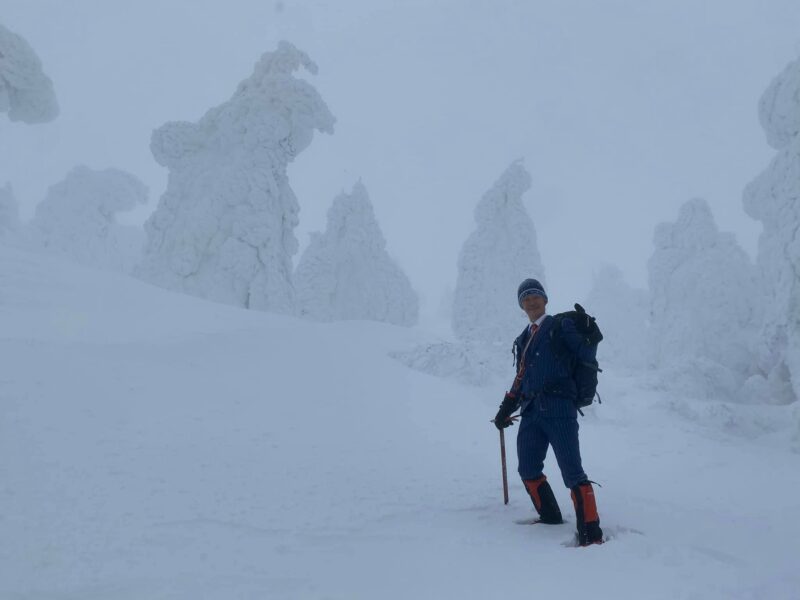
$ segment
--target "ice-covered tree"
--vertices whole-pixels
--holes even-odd
[[[19,227],[19,220],[18,207],[10,183],[7,183],[4,187],[0,188],[0,237],[6,236],[10,233],[17,231]]]
[[[525,323],[524,315],[516,307],[515,293],[520,282],[529,277],[535,278],[544,284],[544,271],[538,249],[535,227],[522,201],[522,195],[531,187],[531,178],[521,161],[515,161],[501,176],[479,202],[475,210],[476,229],[463,244],[458,261],[458,273],[454,297],[452,324],[454,332],[459,339],[471,342],[506,343],[513,339]]]
[[[377,221],[366,188],[358,181],[350,194],[343,193],[336,197],[327,215],[327,227],[324,233],[313,233],[309,245],[303,253],[295,274],[298,306],[301,315],[320,320],[345,320],[352,319],[382,321],[399,325],[414,325],[418,318],[418,299],[406,275],[386,251],[386,242]]]
[[[604,340],[598,349],[598,358],[602,364],[607,360],[612,364],[633,369],[640,369],[646,366],[645,354],[647,345],[649,313],[649,298],[646,290],[634,288],[627,283],[620,269],[614,266],[605,266],[595,274],[592,287],[586,301],[586,309],[597,318],[599,326],[604,333]]]
[[[58,107],[51,80],[44,74],[40,60],[26,40],[0,24],[0,112],[7,112],[10,121],[20,121],[31,124],[50,121],[58,115]]]
[[[665,380],[689,392],[711,397],[748,401],[760,400],[741,393],[741,385],[755,372],[751,350],[756,328],[757,316],[754,298],[757,287],[753,265],[732,234],[719,231],[707,203],[699,198],[683,204],[676,223],[663,223],[657,226],[654,238],[655,250],[648,263],[650,296],[650,357],[653,365],[666,374]]]
[[[299,206],[288,181],[287,165],[310,144],[315,130],[331,133],[335,119],[313,85],[293,75],[301,66],[315,74],[318,69],[307,55],[286,42],[281,42],[275,52],[266,52],[256,64],[252,76],[241,82],[230,100],[208,111],[197,123],[169,122],[154,132],[150,147],[158,163],[169,169],[168,187],[155,212],[146,223],[148,241],[140,276],[159,285],[222,302],[257,309],[291,312],[296,308],[292,280],[292,258],[299,246],[293,231],[298,223]]]
[[[746,187],[743,198],[745,211],[763,224],[757,259],[760,277],[758,291],[759,310],[764,314],[764,322],[759,341],[759,365],[767,377],[772,400],[776,402],[788,402],[800,396],[800,59],[790,63],[765,91],[759,103],[760,120],[769,144],[779,152],[764,171]]]
[[[30,228],[33,240],[49,251],[69,257],[83,264],[104,268],[130,270],[136,248],[131,248],[132,240],[136,236],[130,231],[132,227],[119,225],[116,221],[116,214],[130,210],[147,201],[147,188],[140,180],[130,173],[116,169],[95,170],[80,165],[68,173],[64,180],[50,187],[46,197],[37,207]]]

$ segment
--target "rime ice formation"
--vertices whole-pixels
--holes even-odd
[[[19,227],[19,220],[18,207],[10,183],[7,183],[4,187],[0,188],[0,237],[2,237],[16,231]]]
[[[761,97],[759,104],[759,116],[760,122],[765,131],[768,143],[777,150],[782,150],[795,142],[800,134],[800,58],[787,65],[782,73],[776,77]]]
[[[386,242],[375,217],[367,191],[359,181],[350,194],[341,194],[334,201],[328,212],[326,232],[312,234],[311,241],[300,260],[294,277],[299,313],[303,316],[319,320],[375,320],[400,325],[414,325],[418,318],[418,298],[405,274],[385,250]]]
[[[129,271],[135,258],[132,253],[141,249],[132,247],[130,227],[118,225],[115,220],[116,213],[127,211],[147,202],[147,188],[137,177],[117,169],[93,170],[83,166],[75,167],[61,182],[50,187],[47,196],[37,207],[30,227],[33,240],[49,251],[66,256],[85,265]]]
[[[0,112],[7,112],[10,121],[20,121],[31,124],[52,121],[58,114],[58,107],[51,80],[43,73],[41,62],[32,48],[23,38],[0,25]]]
[[[589,313],[595,316],[605,338],[598,348],[598,359],[603,365],[607,361],[614,365],[629,368],[638,369],[646,366],[645,353],[649,315],[649,304],[647,292],[630,286],[625,280],[621,270],[614,266],[606,266],[595,275],[592,288],[587,298],[585,307]]]
[[[544,272],[539,253],[534,225],[522,202],[522,194],[531,187],[531,178],[520,160],[512,164],[482,198],[475,209],[476,230],[469,236],[461,250],[458,263],[458,274],[454,297],[452,325],[456,336],[463,341],[495,343],[510,343],[524,326],[526,319],[518,308],[515,295],[518,286],[525,278],[532,277],[544,283]]]
[[[676,223],[663,223],[657,226],[654,238],[655,250],[648,262],[651,303],[650,356],[653,365],[661,370],[669,384],[691,393],[700,392],[703,396],[741,401],[763,400],[751,396],[753,390],[741,392],[745,380],[754,373],[751,349],[756,327],[757,314],[754,306],[755,274],[749,258],[730,233],[720,233],[705,200],[695,199],[683,204]]]
[[[435,342],[419,345],[409,350],[390,352],[390,356],[408,367],[432,376],[451,379],[473,386],[503,385],[511,382],[514,371],[510,346],[504,351],[490,345],[459,342]]]
[[[743,199],[745,211],[764,226],[759,241],[757,262],[759,269],[759,310],[764,314],[764,324],[761,332],[758,359],[761,370],[766,374],[772,399],[777,402],[790,402],[800,395],[800,58],[788,65],[763,94],[759,104],[760,120],[769,142],[778,152],[767,168],[745,188]]]
[[[160,286],[223,302],[255,309],[294,312],[295,306],[291,259],[299,247],[293,231],[298,223],[299,206],[287,179],[286,166],[311,142],[314,130],[331,133],[335,119],[314,87],[292,74],[301,67],[316,74],[317,68],[307,55],[286,42],[281,42],[276,51],[263,54],[251,76],[242,82],[230,100],[208,111],[197,123],[169,122],[154,132],[150,147],[157,161],[169,169],[168,188],[145,226],[149,238],[139,275]]]

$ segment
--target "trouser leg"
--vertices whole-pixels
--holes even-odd
[[[576,418],[553,418],[544,420],[542,425],[555,454],[565,486],[570,489],[577,484],[589,480],[582,466],[578,434],[579,426]]]
[[[540,425],[539,421],[531,417],[522,416],[517,437],[518,471],[523,481],[539,479],[543,474],[543,468],[548,446],[548,437]]]
[[[517,437],[517,447],[519,463],[519,473],[526,489],[542,522],[552,524],[557,524],[563,522],[561,513],[551,487],[543,473],[544,462],[549,444],[547,435],[537,419],[523,417]]]

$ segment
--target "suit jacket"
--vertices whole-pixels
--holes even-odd
[[[545,417],[578,418],[575,403],[577,396],[577,388],[572,374],[575,360],[593,361],[595,356],[586,345],[584,339],[576,330],[574,322],[566,317],[561,322],[561,334],[570,356],[560,356],[554,351],[553,338],[553,329],[557,321],[549,314],[542,322],[523,357],[522,352],[527,344],[530,333],[527,327],[515,341],[515,354],[517,358],[517,370],[523,362],[525,368],[521,385],[521,409],[523,414],[527,413]]]

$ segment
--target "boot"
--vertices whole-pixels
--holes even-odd
[[[599,544],[603,542],[603,533],[600,527],[594,492],[591,482],[585,481],[571,488],[571,494],[576,514],[577,538],[579,546],[587,546],[593,544]]]
[[[535,480],[522,480],[532,500],[535,508],[540,517],[540,522],[547,524],[559,524],[563,523],[562,515],[552,490],[547,480],[546,476],[543,475]]]

